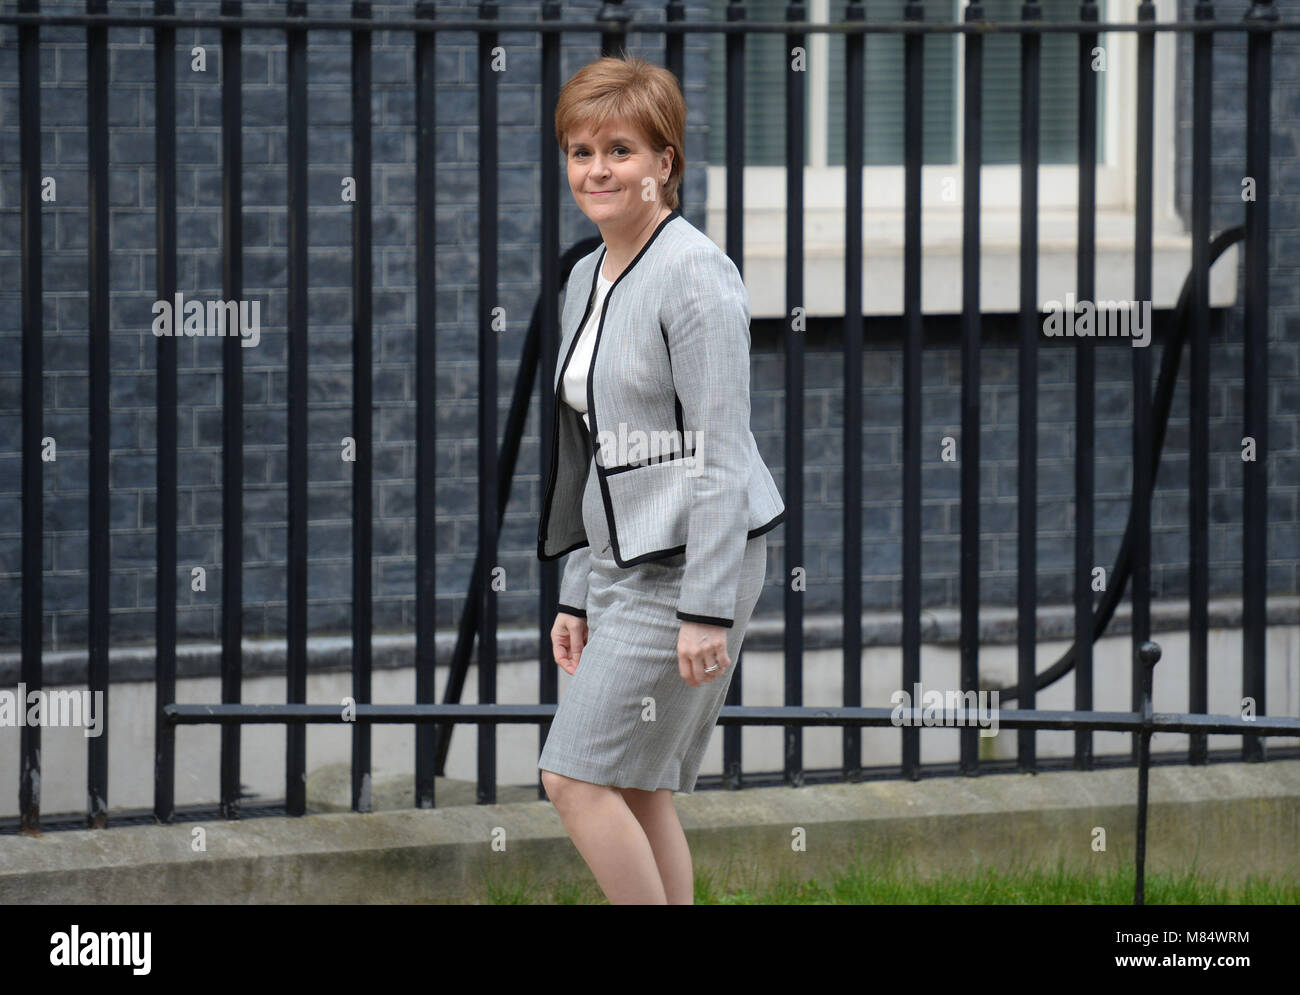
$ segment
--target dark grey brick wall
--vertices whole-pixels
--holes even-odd
[[[424,395],[438,404],[438,623],[451,627],[461,613],[476,542],[477,217],[475,39],[468,33],[441,34],[438,45],[438,380],[424,385],[414,378],[414,58],[410,36],[378,32],[374,59],[375,623],[377,630],[411,629],[414,622],[414,401]],[[152,37],[146,29],[113,28],[111,53],[113,641],[122,644],[152,639],[156,341],[149,331],[154,277]],[[84,30],[53,27],[42,33],[42,172],[58,182],[58,201],[42,206],[45,289],[45,433],[58,439],[59,461],[46,466],[45,639],[51,650],[84,644],[87,542],[86,147]],[[262,300],[262,345],[245,351],[245,631],[249,636],[282,636],[285,619],[286,134],[283,35],[249,30],[243,51],[245,296]],[[310,37],[310,631],[346,631],[350,620],[350,472],[338,456],[339,439],[351,431],[350,211],[339,199],[340,180],[351,173],[348,37],[315,31]],[[1296,590],[1296,412],[1300,386],[1297,185],[1300,127],[1294,33],[1275,42],[1270,468],[1270,589],[1279,594]],[[216,639],[220,617],[221,343],[193,338],[180,345],[180,638]],[[0,26],[0,612],[0,647],[17,647],[20,597],[20,281],[16,31]],[[505,33],[510,69],[501,80],[500,297],[510,319],[500,342],[503,416],[541,275],[537,244],[540,156],[556,150],[537,130],[539,48],[534,36]],[[214,29],[178,33],[179,285],[189,299],[221,297],[220,37]],[[864,581],[868,608],[898,606],[901,563],[901,358],[895,321],[867,322]],[[809,335],[805,402],[807,611],[839,607],[842,495],[842,373],[836,329],[815,321]],[[1005,319],[990,317],[983,363],[983,598],[989,604],[1015,600],[1016,386],[1014,339]],[[959,430],[959,352],[951,319],[928,320],[924,370],[924,600],[927,606],[956,604],[959,472],[938,459],[938,440]],[[1043,602],[1069,599],[1072,560],[1073,354],[1045,340],[1040,363],[1038,591]],[[1215,317],[1212,404],[1211,591],[1240,590],[1241,306]],[[1120,543],[1130,481],[1130,349],[1098,349],[1097,562],[1109,566]],[[534,535],[540,505],[536,409],[529,417],[501,542],[508,589],[499,599],[502,622],[534,620],[539,574]],[[1155,595],[1176,595],[1186,589],[1186,393],[1178,391],[1154,509]],[[1244,71],[1241,36],[1224,36],[1216,69],[1216,229],[1241,220]],[[754,322],[753,429],[783,488],[783,368],[779,322]],[[688,36],[688,150],[703,150],[707,134],[707,50],[702,36]],[[561,171],[562,241],[566,245],[596,232],[573,204]],[[683,188],[688,218],[702,226],[704,165],[692,159]],[[780,611],[783,530],[771,533],[771,583],[759,611]],[[594,34],[567,37],[563,78],[599,53]],[[633,35],[633,52],[661,61],[660,38]],[[191,593],[187,577],[194,564],[208,568],[207,592]],[[533,16],[536,3],[502,3],[502,17]],[[592,17],[598,1],[565,3],[569,16]],[[410,3],[376,4],[376,19],[411,11]],[[189,69],[194,44],[207,51],[207,73]],[[663,6],[643,0],[625,4],[643,19]],[[1190,132],[1180,127],[1180,164],[1185,175]],[[313,12],[342,14],[348,4],[315,2]],[[444,3],[439,16],[473,11],[473,4]],[[1188,120],[1187,87],[1179,86],[1179,121]],[[279,12],[280,4],[248,4],[247,13]],[[114,3],[115,11],[146,11],[150,4]],[[82,5],[48,2],[46,10],[76,12]],[[182,6],[216,13],[216,2]]]

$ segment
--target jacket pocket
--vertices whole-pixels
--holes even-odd
[[[602,471],[612,506],[622,560],[631,560],[643,555],[680,546],[684,553],[691,507],[693,458],[687,457],[640,465],[611,467]]]

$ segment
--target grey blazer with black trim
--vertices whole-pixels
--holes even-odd
[[[615,562],[621,566],[686,554],[677,618],[729,627],[734,623],[738,579],[747,541],[783,522],[786,508],[750,430],[750,314],[748,293],[733,261],[709,238],[674,209],[608,290],[595,336],[587,396],[590,434],[579,413],[560,400],[560,385],[595,296],[596,276],[606,254],[603,245],[575,263],[562,295],[560,357],[553,388],[556,397],[551,464],[539,522],[538,555],[545,562],[572,553],[565,567],[559,598],[561,610],[585,617],[591,552],[582,517],[582,495],[593,454]]]

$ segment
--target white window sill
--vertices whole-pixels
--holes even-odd
[[[922,228],[922,311],[928,314],[956,314],[962,311],[962,217],[959,205],[924,208]],[[811,209],[804,212],[804,313],[819,318],[844,314],[844,211]],[[785,315],[785,212],[781,209],[746,209],[744,274],[753,318],[778,318]],[[903,313],[903,213],[873,208],[863,213],[863,314],[894,315]],[[981,214],[981,312],[1019,312],[1019,209],[988,208]],[[1067,292],[1077,298],[1076,261],[1077,218],[1074,209],[1044,208],[1039,212],[1038,297],[1040,310],[1047,311],[1049,301],[1064,302]],[[1096,216],[1095,300],[1132,300],[1135,220],[1131,210],[1099,209]],[[1177,219],[1156,220],[1152,238],[1152,307],[1161,310],[1174,307],[1191,265],[1191,238]],[[1214,308],[1235,304],[1238,242],[1210,268],[1210,303]],[[707,234],[725,251],[725,209],[707,211]]]

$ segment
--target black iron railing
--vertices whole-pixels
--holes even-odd
[[[417,369],[420,384],[435,383],[435,136],[438,92],[433,68],[439,33],[474,31],[479,41],[479,438],[496,440],[497,334],[491,328],[490,303],[497,298],[497,79],[490,62],[501,32],[536,32],[541,44],[541,147],[548,148],[565,34],[600,32],[603,53],[624,51],[627,32],[663,34],[666,66],[685,81],[684,43],[689,32],[725,34],[727,136],[745,134],[745,61],[747,39],[768,32],[802,47],[810,33],[826,32],[846,53],[843,701],[835,706],[803,705],[801,591],[784,584],[785,706],[741,706],[743,670],[736,671],[720,724],[724,727],[724,785],[742,788],[742,726],[780,725],[784,730],[784,782],[803,784],[802,729],[838,725],[844,732],[842,778],[861,778],[860,728],[896,725],[896,709],[861,707],[862,200],[864,39],[871,31],[902,35],[904,49],[904,280],[903,281],[902,688],[920,682],[921,609],[921,261],[923,40],[927,32],[960,35],[964,53],[961,431],[961,691],[979,688],[980,170],[984,39],[993,34],[1019,34],[1020,76],[1020,495],[1036,494],[1038,111],[1042,34],[1056,31],[1078,36],[1078,295],[1092,298],[1095,274],[1097,75],[1088,66],[1100,32],[1137,35],[1134,296],[1149,301],[1152,287],[1153,99],[1156,32],[1193,32],[1192,265],[1153,399],[1150,352],[1133,349],[1133,489],[1127,532],[1100,606],[1093,606],[1093,422],[1095,417],[1093,342],[1078,341],[1074,646],[1054,666],[1036,674],[1035,500],[1019,501],[1018,685],[1001,693],[1021,707],[999,714],[999,724],[1018,730],[1017,768],[1036,768],[1035,732],[1075,730],[1074,766],[1093,767],[1092,732],[1131,731],[1139,773],[1138,901],[1142,887],[1149,740],[1153,731],[1191,733],[1190,763],[1206,762],[1207,734],[1242,734],[1242,758],[1264,759],[1263,737],[1300,735],[1300,719],[1265,717],[1268,271],[1271,51],[1275,32],[1300,28],[1280,21],[1273,3],[1255,3],[1242,23],[1215,21],[1212,4],[1201,2],[1192,22],[1156,22],[1153,2],[1138,3],[1136,23],[1100,23],[1096,3],[1080,2],[1078,22],[1045,23],[1036,3],[1025,3],[1019,23],[987,23],[979,2],[967,6],[963,23],[924,22],[924,4],[900,3],[897,23],[867,23],[862,3],[849,3],[843,23],[809,22],[806,4],[789,3],[784,22],[750,22],[744,3],[728,3],[725,22],[686,22],[684,4],[669,1],[663,21],[639,23],[617,2],[605,3],[593,22],[564,18],[558,2],[540,2],[540,19],[503,21],[494,2],[482,2],[475,20],[438,19],[431,3],[415,3],[414,17],[375,22],[369,2],[353,2],[349,17],[311,17],[303,0],[288,0],[283,17],[245,17],[239,0],[224,0],[219,17],[177,16],[173,0],[157,0],[148,16],[109,14],[106,0],[87,0],[84,15],[42,13],[38,0],[21,0],[0,22],[18,26],[22,233],[22,681],[32,690],[42,687],[42,433],[41,27],[86,27],[89,176],[89,688],[108,696],[109,627],[108,26],[151,27],[156,42],[157,297],[171,301],[177,290],[175,45],[177,28],[215,27],[222,31],[223,292],[227,301],[240,299],[243,285],[240,38],[250,28],[284,30],[288,87],[288,655],[286,705],[241,705],[241,570],[223,569],[221,705],[192,705],[176,701],[177,343],[159,337],[158,408],[155,819],[174,819],[174,732],[179,724],[217,723],[221,726],[220,812],[239,817],[239,734],[247,722],[287,726],[285,809],[304,813],[307,724],[346,720],[337,705],[307,705],[307,31],[346,31],[352,35],[352,138],[354,175],[368,177],[371,170],[371,35],[378,29],[415,34]],[[558,334],[558,291],[590,240],[561,253],[558,161],[542,155],[540,286],[500,451],[479,446],[479,551],[443,704],[434,687],[435,396],[418,392],[416,554],[415,703],[371,705],[372,193],[360,182],[353,216],[353,808],[366,809],[372,723],[414,723],[416,726],[415,805],[434,806],[434,781],[456,724],[478,725],[478,801],[496,800],[495,725],[537,723],[543,740],[558,694],[548,633],[558,593],[556,564],[544,567],[539,615],[540,705],[495,705],[496,599],[485,565],[497,563],[499,527],[535,382],[553,380]],[[1209,266],[1234,241],[1245,239],[1245,434],[1255,440],[1256,459],[1244,465],[1243,696],[1254,699],[1256,719],[1207,714]],[[1191,352],[1190,713],[1154,715],[1150,684],[1159,649],[1150,641],[1150,501],[1185,336]],[[1212,237],[1209,216],[1210,62],[1217,33],[1244,30],[1248,34],[1245,170],[1255,183],[1255,199],[1243,203],[1244,226]],[[223,344],[223,564],[239,564],[242,556],[243,397],[240,341],[233,335]],[[791,320],[785,331],[785,575],[803,563],[803,343]],[[786,111],[786,310],[791,315],[803,300],[804,73],[788,69]],[[1092,647],[1131,582],[1133,684],[1131,712],[1093,711]],[[743,142],[726,143],[726,252],[742,268],[745,211]],[[23,727],[20,802],[24,829],[39,828],[40,727]],[[89,740],[88,823],[108,825],[108,734]],[[1075,672],[1075,709],[1055,712],[1036,709],[1036,691]],[[919,708],[904,712],[902,775],[917,778],[921,769]],[[965,722],[960,738],[960,771],[979,774],[977,728]],[[458,704],[476,637],[480,705]],[[541,424],[554,417],[554,397],[541,390]],[[541,433],[542,467],[550,465],[549,433]]]

